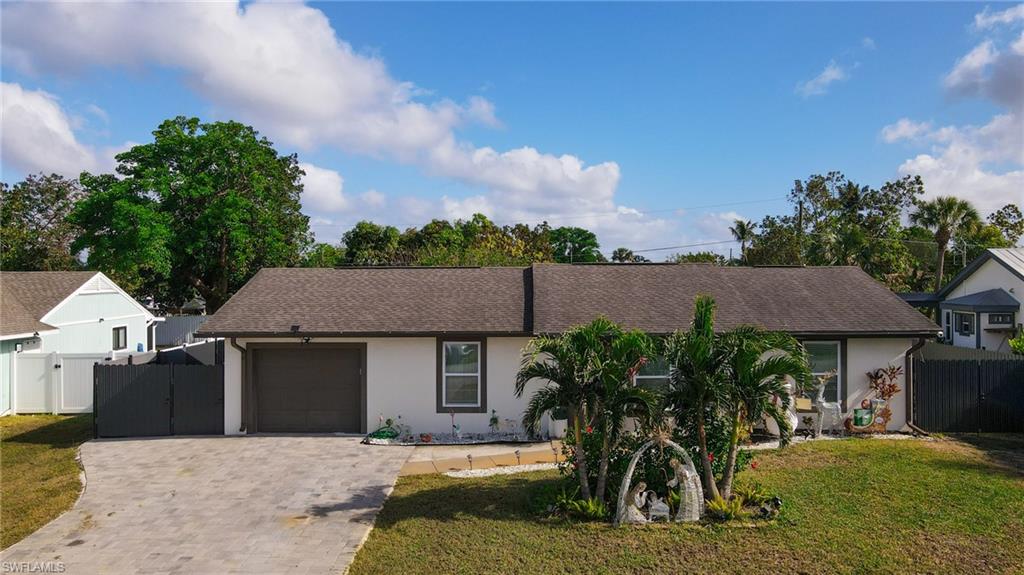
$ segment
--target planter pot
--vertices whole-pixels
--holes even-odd
[[[428,433],[423,433],[425,434],[420,434],[419,438],[422,443],[431,443],[432,441],[432,435]]]

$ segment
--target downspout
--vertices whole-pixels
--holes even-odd
[[[915,432],[926,436],[929,434],[914,424],[913,419],[913,402],[916,391],[913,387],[914,383],[913,364],[913,354],[924,346],[927,340],[922,337],[905,353],[905,366],[904,371],[907,384],[908,394],[907,400],[905,403],[906,419],[906,423],[909,428]]]
[[[232,347],[239,351],[241,356],[240,371],[241,369],[241,424],[238,432],[246,433],[246,424],[248,417],[247,402],[248,404],[247,380],[246,348],[239,346],[236,341],[236,337],[231,337],[229,341]]]

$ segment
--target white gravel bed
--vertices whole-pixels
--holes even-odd
[[[872,439],[895,440],[932,440],[928,437],[899,433],[886,433],[884,434],[833,435],[825,435],[816,438],[800,437],[795,437],[791,440],[790,445],[807,442],[852,439]],[[753,445],[741,446],[742,450],[755,451],[775,449],[779,448],[779,440],[758,443]]]
[[[529,464],[499,467],[453,471],[445,472],[444,475],[455,478],[488,477],[492,476],[556,469],[558,464],[552,463],[542,463],[538,464]]]

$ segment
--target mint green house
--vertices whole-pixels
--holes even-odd
[[[83,413],[92,411],[92,366],[99,361],[125,354],[154,349],[154,331],[157,318],[101,272],[0,272],[0,415],[12,413]]]

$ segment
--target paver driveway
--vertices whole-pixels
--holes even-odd
[[[63,563],[67,573],[342,573],[371,528],[373,519],[390,492],[398,472],[413,448],[361,446],[358,438],[327,436],[254,436],[90,441],[80,448],[87,477],[87,489],[73,509],[2,553],[4,562]]]

